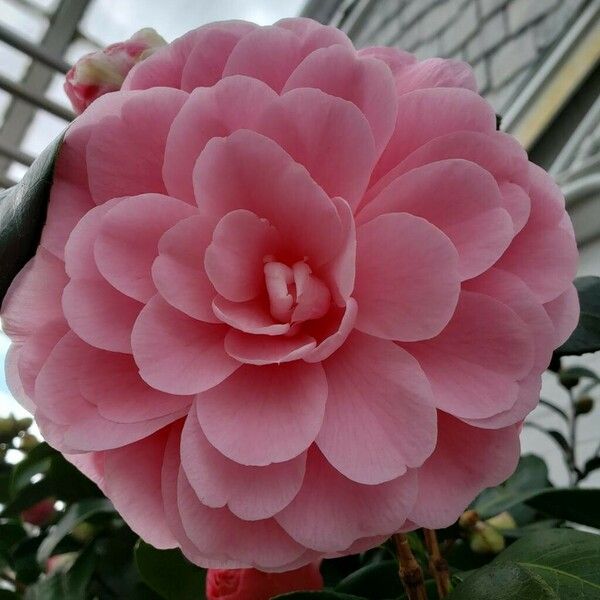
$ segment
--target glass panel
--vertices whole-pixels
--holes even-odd
[[[30,41],[37,42],[41,41],[47,29],[49,23],[48,18],[36,12],[32,9],[21,3],[8,0],[0,0],[0,23],[15,31]]]
[[[124,40],[143,27],[154,27],[166,40],[171,40],[185,33],[191,28],[213,21],[231,19],[242,19],[256,22],[260,24],[270,24],[283,17],[298,14],[306,0],[258,0],[241,2],[237,0],[173,0],[169,2],[138,2],[132,1],[115,3],[115,0],[93,0],[88,8],[81,23],[81,31],[86,35],[106,45],[115,42]]]
[[[22,79],[31,63],[31,59],[26,55],[20,52],[7,44],[3,42],[0,42],[0,73],[14,81],[19,81]]]

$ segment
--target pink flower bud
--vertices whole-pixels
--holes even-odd
[[[67,74],[64,89],[75,111],[80,114],[95,100],[103,94],[119,90],[125,78],[134,65],[148,57],[156,50],[167,43],[154,29],[146,28],[137,32],[127,41],[113,44],[102,50],[87,54],[77,61]]]
[[[21,513],[21,517],[23,521],[39,527],[47,524],[51,520],[55,513],[54,504],[54,499],[49,498],[41,501],[35,504],[22,512]]]
[[[281,573],[266,573],[253,569],[209,569],[206,582],[206,594],[207,600],[268,600],[277,595],[289,592],[298,591],[319,590],[323,588],[323,582],[317,564],[310,564],[299,569]]]

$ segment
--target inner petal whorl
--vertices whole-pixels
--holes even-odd
[[[283,263],[275,261],[272,257],[266,256],[264,265],[265,283],[269,300],[270,311],[273,318],[282,322],[289,322],[293,324],[321,318],[328,312],[331,302],[331,295],[329,289],[319,278],[314,276],[309,266],[303,261],[296,262],[291,268]]]

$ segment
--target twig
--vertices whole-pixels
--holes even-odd
[[[450,581],[448,565],[447,561],[441,555],[435,530],[429,529],[424,529],[424,536],[429,558],[429,569],[436,582],[437,589],[439,598],[446,598],[450,591]]]
[[[407,595],[408,600],[427,600],[422,569],[416,560],[410,548],[407,536],[402,533],[398,533],[393,536],[396,547],[400,565],[399,570],[400,577]]]

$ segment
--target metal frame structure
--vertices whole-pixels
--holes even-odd
[[[0,188],[9,187],[15,183],[7,175],[9,168],[13,161],[28,167],[35,158],[19,150],[22,140],[37,111],[42,110],[61,118],[67,123],[74,117],[74,113],[49,99],[45,95],[55,73],[66,73],[70,66],[63,58],[64,53],[77,34],[80,20],[88,6],[90,0],[60,0],[50,18],[50,23],[40,44],[33,44],[6,27],[0,25],[0,40],[31,58],[32,62],[21,82],[16,82],[0,75],[0,89],[7,91],[12,97],[0,129]],[[25,1],[21,0],[23,4],[29,5]]]

